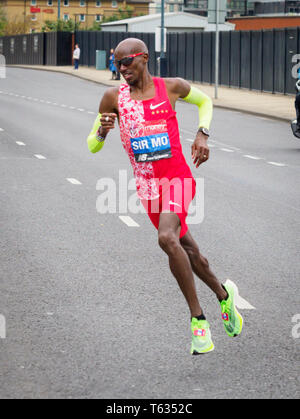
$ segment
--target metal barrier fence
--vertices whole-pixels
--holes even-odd
[[[7,65],[14,64],[37,65],[71,65],[72,61],[72,34],[67,32],[53,32],[49,33],[44,33],[9,36],[0,38],[0,54],[4,54]]]
[[[294,93],[295,80],[292,71],[300,57],[300,28],[284,28],[279,29],[256,31],[233,31],[220,33],[219,76],[220,85],[229,86],[273,93]],[[167,37],[168,76],[173,77],[181,77],[191,81],[213,84],[215,80],[215,32],[202,32],[197,33],[169,33]],[[0,53],[6,57],[6,64],[34,64],[57,65],[72,65],[72,33],[44,33],[0,38]],[[81,53],[80,64],[88,66],[95,66],[96,56],[96,50],[105,50],[107,54],[107,66],[110,48],[115,48],[120,41],[129,37],[135,37],[143,40],[148,45],[150,57],[149,67],[152,74],[157,75],[157,55],[155,51],[155,35],[150,33],[92,32],[86,31],[75,32],[75,41],[80,44]]]

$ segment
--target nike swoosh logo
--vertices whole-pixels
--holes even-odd
[[[170,201],[169,200],[169,205],[175,205],[179,207],[180,207],[182,206],[174,202]]]
[[[150,104],[150,109],[153,110],[154,110],[161,106],[165,103],[167,102],[165,101],[156,105]]]

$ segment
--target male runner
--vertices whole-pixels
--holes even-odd
[[[223,322],[227,334],[232,337],[241,334],[243,321],[234,304],[234,290],[229,285],[223,286],[211,271],[207,259],[200,254],[198,247],[187,227],[186,220],[189,205],[195,194],[195,181],[182,153],[175,107],[176,101],[180,98],[199,107],[199,129],[192,147],[192,158],[196,167],[209,159],[209,149],[207,143],[209,126],[212,118],[212,102],[207,96],[184,80],[177,78],[153,78],[148,71],[148,49],[141,40],[130,38],[120,42],[115,51],[115,63],[126,82],[118,88],[108,88],[100,102],[99,113],[87,141],[90,152],[95,153],[102,148],[107,135],[114,127],[116,118],[118,118],[122,143],[130,159],[136,180],[138,196],[145,207],[152,222],[158,230],[159,245],[168,255],[170,268],[177,281],[190,309],[192,337],[191,353],[196,355],[212,351],[215,348],[211,338],[210,327],[200,306],[195,287],[193,272],[212,289],[220,302]]]

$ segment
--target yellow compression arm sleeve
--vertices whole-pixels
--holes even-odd
[[[96,153],[101,150],[104,144],[104,141],[100,142],[97,139],[97,134],[99,129],[101,125],[100,118],[101,118],[101,114],[99,113],[97,116],[93,126],[92,130],[89,135],[87,139],[88,146],[89,150],[93,153]]]
[[[199,110],[199,127],[203,127],[209,129],[212,119],[213,112],[213,108],[212,101],[208,96],[198,89],[192,86],[190,91],[189,93],[183,100],[189,103],[197,105]]]

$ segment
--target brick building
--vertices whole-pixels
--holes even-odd
[[[126,0],[122,1],[114,0],[60,0],[60,9],[58,0],[0,0],[0,5],[4,10],[9,21],[30,21],[30,31],[40,31],[43,25],[46,20],[56,21],[58,17],[58,10],[60,10],[60,18],[66,21],[71,19],[80,23],[83,28],[92,26],[94,22],[102,22],[103,16],[108,17],[114,15],[119,15],[119,8],[125,9],[128,5],[133,11],[133,16],[149,13],[149,4],[152,0]]]

